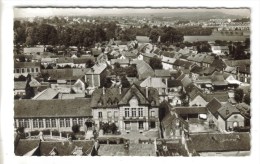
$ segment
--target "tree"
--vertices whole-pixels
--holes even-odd
[[[175,28],[171,27],[164,27],[162,36],[161,37],[161,41],[162,43],[166,43],[171,44],[175,42],[182,42],[184,39],[183,34],[181,32],[176,30]]]
[[[155,56],[156,57],[151,58],[149,62],[149,65],[154,69],[162,69],[163,68],[162,64],[161,59]]]
[[[118,69],[119,68],[121,67],[119,63],[117,62],[115,63],[114,64],[114,68]]]
[[[73,133],[78,133],[80,130],[80,125],[76,124],[72,126],[72,129]]]
[[[86,62],[86,67],[89,68],[93,67],[95,64],[95,63],[92,59],[88,59]]]
[[[109,132],[109,124],[107,123],[103,123],[101,127],[102,131],[103,129],[104,134]]]
[[[123,76],[121,79],[122,88],[129,88],[130,86],[130,84],[126,77],[127,76]]]
[[[126,73],[128,77],[137,77],[138,72],[137,74],[137,72],[136,65],[131,65],[131,66],[126,68]]]
[[[243,99],[244,93],[242,89],[238,88],[239,89],[235,89],[234,92],[234,99],[239,103],[241,103]]]
[[[110,131],[114,134],[116,133],[118,128],[115,123],[111,123],[109,126]]]
[[[244,98],[244,102],[249,105],[250,105],[251,100],[250,95],[251,94],[245,94]]]
[[[25,91],[25,99],[30,99],[35,96],[34,90],[30,85],[31,79],[31,75],[29,74],[28,73],[27,77]]]
[[[160,34],[158,30],[159,29],[152,29],[150,33],[150,37],[149,37],[152,42],[152,43],[156,43],[158,40]]]

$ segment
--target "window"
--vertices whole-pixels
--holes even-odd
[[[98,112],[98,118],[102,118],[102,112]]]
[[[25,119],[24,122],[24,127],[26,128],[30,128],[29,121],[29,119]]]
[[[28,67],[27,69],[27,73],[30,73],[30,69]]]
[[[50,128],[51,126],[51,124],[50,119],[46,119],[45,123],[46,121],[46,128]]]
[[[60,119],[60,127],[65,127],[65,123],[64,119]]]
[[[131,129],[130,124],[130,122],[125,122],[125,128],[126,130],[130,130]]]
[[[139,124],[139,129],[143,129],[143,121],[140,121]]]
[[[20,70],[18,69],[16,69],[16,73],[20,73]]]
[[[111,118],[112,116],[112,112],[110,111],[107,112],[108,118]]]
[[[24,121],[22,119],[18,121],[19,127],[24,127]]]
[[[117,118],[118,118],[118,111],[115,111],[114,113],[114,117]]]
[[[35,68],[36,72],[38,72],[38,68]]]
[[[31,72],[34,72],[34,68],[31,68]]]
[[[78,124],[81,126],[83,126],[83,119],[81,118],[78,119]]]
[[[39,119],[39,128],[44,128],[43,119]]]
[[[35,118],[33,121],[33,128],[38,128],[38,122]]]
[[[21,71],[23,74],[25,72],[24,68],[22,68]]]
[[[151,111],[151,117],[155,117],[155,111]]]
[[[72,121],[74,126],[75,125],[77,124],[77,119],[75,118],[74,117]]]
[[[132,117],[136,117],[136,108],[132,108]]]
[[[150,122],[150,126],[151,128],[155,128],[156,126],[155,122],[153,121],[154,122]]]
[[[125,108],[125,117],[129,117],[129,108]]]
[[[138,108],[138,113],[139,117],[143,117],[143,108]]]
[[[52,127],[56,127],[56,119],[51,119],[51,125]]]
[[[65,121],[66,127],[70,127],[70,119],[68,118],[67,117]]]

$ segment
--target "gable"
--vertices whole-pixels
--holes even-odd
[[[149,104],[149,101],[148,100],[135,85],[132,85],[132,86],[126,93],[122,98],[119,103],[119,105],[124,105],[129,104],[130,100],[134,97],[136,97],[137,101],[138,99],[139,104]],[[131,102],[133,103],[133,99]]]

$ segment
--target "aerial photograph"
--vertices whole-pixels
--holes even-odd
[[[14,14],[13,23],[13,79],[14,86],[13,90],[14,102],[13,113],[14,155],[19,156],[144,156],[165,157],[250,156],[251,150],[251,117],[250,104],[251,100],[250,41],[250,35],[251,13],[250,8],[41,8],[17,7],[12,10]]]

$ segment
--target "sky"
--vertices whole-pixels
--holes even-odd
[[[118,15],[124,13],[124,14],[139,13],[149,13],[153,14],[157,13],[184,12],[190,12],[194,11],[194,10],[203,12],[212,11],[219,11],[227,14],[238,15],[249,17],[250,15],[250,9],[241,9],[243,8],[231,9],[222,8],[216,9],[189,9],[185,8],[181,9],[153,9],[149,8],[135,9],[124,8],[126,9],[115,8],[111,9],[103,8],[15,8],[14,11],[14,16],[15,18],[22,17],[34,17],[38,16],[38,17],[59,16],[80,16],[85,15],[85,16],[106,15],[111,15],[109,14]]]

